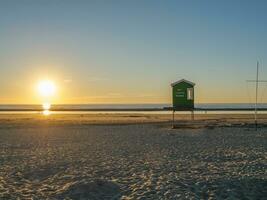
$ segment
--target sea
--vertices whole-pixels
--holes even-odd
[[[51,114],[60,114],[65,113],[63,114],[96,113],[153,113],[162,114],[171,113],[171,111],[162,110],[164,108],[173,106],[170,104],[55,104],[50,107],[58,111],[51,111]],[[0,104],[0,114],[11,114],[24,113],[22,114],[29,113],[40,113],[40,109],[42,109],[42,105],[34,104]],[[251,109],[255,108],[255,104],[247,103],[198,103],[200,104],[195,104],[195,108],[208,109]],[[253,109],[252,111],[208,111],[210,113],[237,113],[241,114],[254,113]],[[257,107],[267,110],[267,103],[260,103]],[[195,111],[196,114],[206,114],[207,111]],[[151,109],[156,111],[138,111],[138,109]],[[267,111],[257,111],[260,113],[267,113]],[[121,111],[129,109],[134,111]],[[80,110],[78,111],[69,111],[70,110]],[[101,111],[93,111],[98,109]],[[23,111],[25,110],[31,110],[29,111]],[[80,111],[82,110],[88,110],[86,111]],[[92,111],[87,111],[91,109]],[[63,111],[67,109],[68,111]],[[134,109],[137,109],[135,112]],[[113,109],[113,111],[109,111]]]

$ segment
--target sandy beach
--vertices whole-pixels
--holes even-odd
[[[258,132],[253,125],[253,115],[203,115],[195,116],[195,122],[190,121],[190,115],[176,115],[176,129],[171,129],[171,115],[145,114],[122,114],[53,115],[45,116],[38,114],[12,115],[4,114],[0,115],[0,148],[1,154],[0,161],[1,165],[0,176],[0,199],[124,199],[265,199],[267,195],[267,138],[266,115],[260,115]]]

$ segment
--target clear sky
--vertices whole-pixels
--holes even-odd
[[[195,97],[197,103],[240,102],[252,102],[254,93],[251,83],[247,84],[246,79],[255,79],[256,73],[256,61],[260,60],[260,79],[267,79],[267,0],[231,0],[217,1],[193,0],[175,1],[139,0],[135,1],[61,0],[0,0],[0,103],[38,103],[42,100],[36,92],[36,85],[39,80],[46,79],[53,80],[57,86],[57,92],[52,103],[171,103],[171,82],[184,78],[196,83]],[[263,102],[267,102],[267,84],[261,84],[259,99]]]

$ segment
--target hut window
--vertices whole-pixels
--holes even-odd
[[[193,100],[193,88],[187,88],[187,100]]]

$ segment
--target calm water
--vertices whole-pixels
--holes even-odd
[[[146,109],[153,108],[157,108],[170,107],[173,105],[169,104],[66,104],[58,105],[60,104],[56,104],[51,106],[53,107],[51,108],[60,109],[137,109],[148,108]],[[210,103],[208,104],[195,104],[196,109],[197,108],[254,108],[255,104],[244,103],[240,103],[222,104],[224,103],[218,104],[214,104]],[[35,104],[33,105],[27,104],[28,105],[20,104],[18,105],[14,104],[0,104],[0,110],[3,109],[41,109],[43,105],[39,105]],[[260,108],[267,108],[267,103],[262,103],[257,105]]]
[[[144,109],[161,109],[164,107],[170,107],[172,104],[72,104],[74,105],[68,104],[69,105],[52,105],[51,108],[58,109]],[[55,114],[62,113],[68,114],[87,113],[140,113],[157,113],[162,114],[171,113],[171,111],[141,111],[143,112],[137,111],[54,111],[50,112]],[[195,107],[198,108],[254,108],[254,104],[243,103],[239,104],[196,104]],[[13,110],[20,109],[42,109],[42,105],[21,105],[23,104],[17,105],[10,105],[4,104],[6,105],[0,105],[0,109],[15,109]],[[209,113],[240,113],[242,114],[253,113],[253,111],[209,111]],[[19,113],[39,113],[41,112],[34,111],[28,112],[30,111],[7,111],[9,112],[0,111],[0,113],[10,114]],[[267,103],[258,104],[258,108],[267,108]],[[196,113],[201,114],[207,113],[203,111],[196,111]],[[267,113],[266,111],[261,111],[258,113]]]

